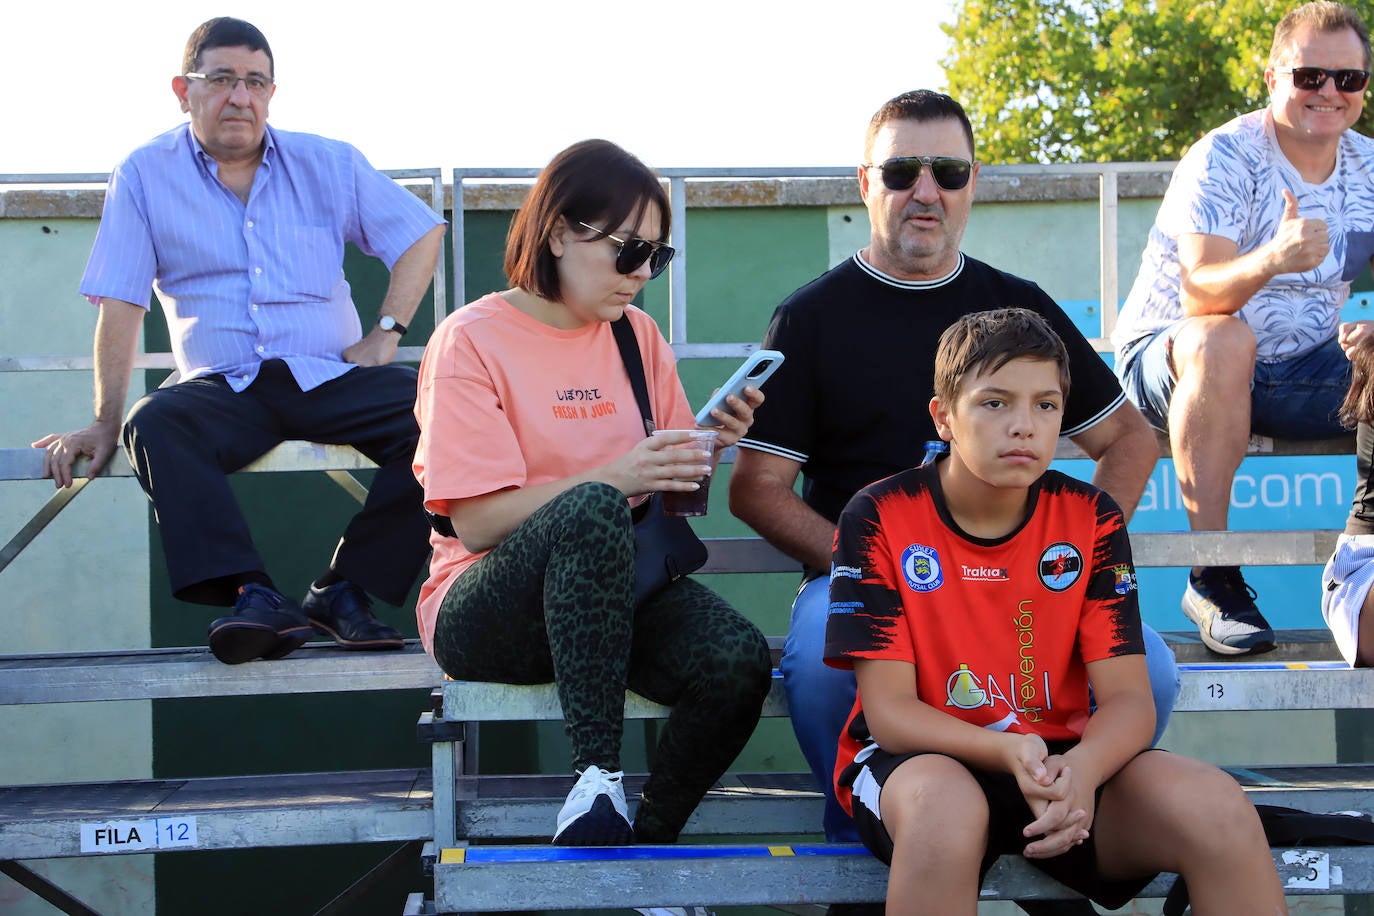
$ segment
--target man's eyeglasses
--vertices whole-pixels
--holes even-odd
[[[1308,91],[1316,91],[1322,88],[1328,78],[1332,79],[1339,91],[1348,93],[1361,92],[1367,87],[1371,71],[1356,69],[1344,69],[1334,70],[1317,67],[1277,67],[1274,72],[1291,74],[1292,85],[1297,89]]]
[[[629,275],[648,261],[650,269],[650,279],[656,278],[665,270],[675,254],[675,249],[665,244],[636,237],[622,239],[605,230],[599,229],[578,220],[579,226],[597,233],[599,237],[608,239],[620,246],[616,256],[615,267],[620,274]]]
[[[275,81],[265,76],[254,74],[242,77],[236,75],[231,72],[219,72],[207,74],[190,72],[185,74],[186,79],[203,81],[209,90],[217,94],[229,93],[235,88],[238,82],[242,81],[247,91],[255,97],[264,98],[269,95]]]
[[[866,164],[864,168],[877,168],[881,170],[883,183],[890,190],[898,191],[910,189],[918,180],[923,166],[928,167],[937,186],[945,191],[955,191],[964,188],[970,179],[972,164],[969,160],[950,156],[908,156],[891,158],[879,164]]]

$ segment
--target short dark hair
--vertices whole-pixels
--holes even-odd
[[[1301,26],[1308,26],[1317,32],[1337,32],[1347,29],[1353,30],[1362,44],[1364,68],[1369,69],[1371,62],[1371,52],[1369,32],[1358,12],[1345,4],[1328,0],[1319,0],[1302,5],[1286,14],[1276,27],[1268,63],[1269,68],[1276,67],[1291,46],[1293,33]]]
[[[509,228],[503,269],[512,285],[551,301],[562,301],[556,261],[548,243],[562,217],[574,226],[581,222],[612,231],[632,215],[636,223],[651,203],[659,209],[660,223],[657,241],[666,241],[670,230],[671,216],[669,200],[655,173],[636,157],[610,141],[595,139],[578,142],[557,154],[542,171]]]
[[[246,21],[229,17],[219,17],[207,21],[198,26],[188,39],[183,55],[182,74],[196,72],[201,68],[203,52],[219,47],[246,47],[252,51],[263,51],[269,60],[273,71],[267,75],[275,77],[275,61],[269,44],[261,31]]]
[[[1352,428],[1361,423],[1374,425],[1374,337],[1364,336],[1357,340],[1347,353],[1352,367],[1352,375],[1350,387],[1337,417],[1344,426]]]
[[[1003,308],[966,314],[945,330],[940,339],[935,360],[935,395],[948,404],[953,404],[969,374],[997,371],[1011,361],[1019,358],[1052,361],[1057,364],[1061,391],[1067,398],[1070,382],[1067,351],[1060,337],[1040,314],[1023,308]]]
[[[958,121],[966,137],[972,158],[976,150],[972,127],[967,115],[962,106],[950,96],[935,91],[922,89],[905,92],[889,100],[881,106],[871,119],[865,139],[864,152],[865,162],[871,162],[873,144],[880,129],[891,121],[904,120],[927,122],[949,119]]]

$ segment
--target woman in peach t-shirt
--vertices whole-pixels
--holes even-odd
[[[673,842],[706,791],[729,766],[754,729],[771,678],[767,642],[756,627],[705,586],[684,577],[635,607],[632,601],[635,547],[631,510],[650,492],[694,489],[707,457],[696,449],[666,448],[688,437],[648,437],[610,323],[625,316],[641,349],[655,425],[662,430],[695,427],[670,348],[650,318],[630,302],[668,263],[669,204],[656,176],[636,158],[608,141],[591,140],[564,149],[542,172],[509,231],[504,269],[514,288],[473,301],[441,322],[425,350],[416,409],[421,435],[414,466],[429,511],[449,518],[458,537],[432,536],[432,564],[418,604],[421,637],[444,671],[459,680],[557,684],[578,778],[558,818],[553,842],[567,846]],[[632,827],[620,780],[625,688],[672,707]],[[763,394],[751,389],[720,412],[719,448],[731,445],[747,432]]]

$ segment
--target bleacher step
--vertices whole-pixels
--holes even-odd
[[[731,845],[598,848],[529,847],[468,847],[443,850],[435,867],[435,909],[437,913],[670,905],[764,905],[772,903],[871,902],[883,900],[888,869],[860,846],[798,844],[786,846]],[[1335,847],[1297,850],[1274,849],[1274,859],[1288,895],[1374,892],[1374,847]],[[984,881],[979,900],[1059,899],[1075,895],[1016,856],[1002,856]],[[1139,897],[1165,897],[1174,877],[1161,874]]]
[[[0,860],[50,858],[94,854],[401,841],[431,838],[433,797],[430,771],[425,768],[328,773],[22,786],[0,789]],[[705,798],[686,826],[684,836],[807,836],[815,833],[822,817],[822,801],[809,773],[727,774]],[[521,841],[544,845],[571,782],[567,775],[499,776],[461,776],[456,783],[458,835],[475,842]],[[1322,811],[1364,808],[1374,781],[1374,765],[1295,766],[1230,769],[1255,802]],[[173,827],[173,843],[145,850],[146,835],[130,843],[130,825]],[[636,773],[626,777],[627,796],[636,800],[647,777]]]
[[[167,780],[150,780],[0,788],[0,860],[51,858],[80,855],[405,841],[430,838],[433,830],[433,795],[429,769],[386,770]]]
[[[1342,662],[1286,662],[1284,661],[1212,662],[1180,664],[1180,691],[1174,712],[1242,710],[1301,710],[1374,708],[1374,669],[1351,669]],[[563,719],[554,685],[512,685],[482,682],[448,681],[443,686],[443,718],[452,722],[509,721],[555,721]],[[669,709],[627,691],[625,713],[627,719],[666,718]],[[766,717],[787,716],[788,710],[780,676],[776,671],[761,714]]]
[[[0,656],[0,705],[123,700],[341,692],[405,689],[431,689],[443,680],[442,671],[416,640],[408,640],[404,649],[380,652],[348,651],[326,642],[307,644],[282,660],[223,665],[205,648],[140,649],[117,652],[66,653]]]

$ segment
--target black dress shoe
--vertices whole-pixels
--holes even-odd
[[[347,581],[342,581],[322,589],[312,585],[302,603],[302,608],[315,630],[330,637],[343,648],[374,650],[403,648],[404,640],[399,631],[379,621],[371,612],[371,600],[363,589]]]
[[[226,664],[238,664],[257,659],[276,659],[284,657],[309,639],[312,634],[312,626],[296,603],[270,588],[255,584],[248,584],[240,588],[233,614],[216,619],[211,623],[208,636],[209,648],[218,660]]]

